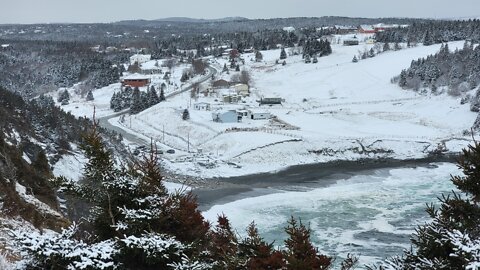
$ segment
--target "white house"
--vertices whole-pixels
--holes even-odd
[[[250,114],[250,118],[253,120],[266,120],[271,118],[271,114],[268,112],[263,112],[265,111],[260,112],[256,111],[251,111]]]
[[[266,120],[271,118],[271,114],[268,112],[262,111],[258,111],[247,109],[240,109],[236,111],[238,116],[239,121],[244,120],[242,119],[261,120]]]
[[[132,65],[136,63],[141,64],[145,63],[151,60],[151,55],[135,54],[130,57],[130,64],[132,64]]]
[[[197,110],[209,111],[211,110],[211,106],[210,103],[202,102],[198,102],[200,103],[195,103],[194,105],[194,109]]]

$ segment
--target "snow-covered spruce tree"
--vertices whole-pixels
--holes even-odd
[[[459,168],[463,171],[463,176],[452,176],[452,181],[462,194],[453,193],[449,196],[442,196],[438,210],[432,204],[426,209],[433,221],[418,227],[412,241],[413,246],[411,250],[405,251],[403,256],[390,259],[383,265],[371,268],[382,269],[463,269],[479,269],[480,265],[480,184],[480,145],[477,141],[474,144],[463,150],[463,154],[458,163]]]
[[[255,53],[255,60],[256,62],[260,62],[263,61],[263,54],[259,51],[257,50]]]
[[[289,237],[289,238],[285,240],[285,245],[287,249],[284,252],[284,256],[286,261],[287,269],[292,270],[317,269],[330,269],[334,260],[330,257],[320,254],[310,241],[310,229],[305,227],[300,220],[298,223],[292,216],[288,223],[289,224],[285,230]]]
[[[258,230],[253,222],[247,227],[247,237],[242,240],[239,244],[239,255],[241,258],[245,258],[245,265],[247,269],[281,269],[285,268],[285,263],[282,252],[274,249],[273,243],[269,243],[265,242],[263,238],[259,234]]]
[[[187,120],[190,119],[190,115],[188,109],[184,109],[183,113],[182,114],[182,118],[183,120]]]
[[[306,54],[304,57],[305,64],[306,63],[311,63],[311,58],[309,54]]]
[[[233,230],[227,217],[223,215],[218,217],[217,224],[209,234],[209,249],[211,260],[212,260],[213,270],[234,269],[238,269],[238,266],[242,264],[241,260],[239,259],[238,252],[238,240]]]
[[[358,61],[357,57],[356,56],[355,54],[352,60],[353,63],[357,63]]]
[[[280,55],[280,60],[283,60],[287,58],[287,55],[285,50],[284,47],[282,47]]]
[[[57,101],[63,104],[66,103],[67,105],[70,99],[70,96],[68,91],[66,90],[65,90],[61,92],[58,97]]]
[[[385,42],[383,46],[383,52],[385,52],[390,50],[390,44],[387,42]]]
[[[93,101],[94,99],[94,98],[93,94],[91,90],[89,90],[86,97],[86,101]]]
[[[86,201],[91,205],[90,215],[83,224],[65,229],[62,233],[51,233],[40,235],[28,233],[18,233],[16,237],[20,247],[26,255],[23,263],[26,269],[193,269],[211,269],[211,266],[196,259],[204,249],[209,226],[197,209],[196,200],[189,194],[168,194],[163,184],[155,151],[127,168],[118,168],[114,163],[111,155],[104,145],[95,127],[85,138],[85,143],[82,147],[88,160],[84,170],[84,180],[79,183],[62,177],[54,179],[54,183],[61,191]]]
[[[141,95],[140,91],[138,87],[135,87],[132,94],[130,109],[130,113],[132,114],[136,114],[142,111],[143,109],[143,107]]]
[[[165,83],[162,83],[160,91],[159,99],[160,101],[164,101],[166,100],[165,93],[164,91],[166,87]]]

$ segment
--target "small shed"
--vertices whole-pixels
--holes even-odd
[[[204,102],[198,102],[200,103],[195,103],[194,105],[194,109],[196,110],[209,111],[211,110],[211,106],[210,103]]]
[[[343,41],[343,45],[346,46],[354,46],[359,45],[359,41],[358,38],[354,37],[352,38],[346,39]]]
[[[283,100],[281,99],[283,98],[262,98],[258,101],[259,103],[259,105],[281,105]]]
[[[135,54],[130,57],[130,64],[136,64],[134,63],[142,64],[147,62],[151,60],[151,55]]]
[[[227,110],[229,111],[217,112],[212,113],[212,118],[214,122],[227,123],[234,123],[239,121],[239,119],[241,119],[235,110]]]

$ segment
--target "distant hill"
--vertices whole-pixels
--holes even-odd
[[[317,27],[331,25],[342,25],[357,26],[363,24],[375,24],[379,23],[394,24],[411,24],[415,22],[429,21],[424,19],[398,18],[357,18],[329,16],[323,17],[301,17],[283,18],[261,19],[251,19],[240,17],[231,17],[216,19],[199,19],[183,17],[174,17],[155,20],[134,20],[120,21],[112,24],[118,26],[124,26],[150,28],[162,29],[164,33],[185,34],[239,32],[241,31],[250,32],[260,31],[266,29],[282,29],[285,27],[301,28],[306,27]]]
[[[170,17],[168,18],[164,18],[155,20],[155,21],[162,22],[178,22],[199,23],[220,22],[241,21],[249,20],[250,19],[243,17],[229,17],[214,19],[201,19],[185,17]]]

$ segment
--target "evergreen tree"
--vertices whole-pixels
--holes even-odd
[[[94,99],[94,98],[93,94],[91,90],[89,90],[86,97],[86,101],[93,101]]]
[[[305,64],[306,63],[311,63],[311,58],[309,54],[306,54],[304,57]]]
[[[401,50],[400,44],[397,42],[394,44],[394,50],[396,51]]]
[[[210,236],[210,249],[212,257],[215,260],[213,270],[231,269],[238,269],[240,261],[237,255],[238,249],[238,240],[235,235],[228,219],[223,215],[218,217],[217,224]]]
[[[432,35],[430,31],[426,31],[425,35],[423,39],[423,45],[428,46],[432,45],[433,43],[434,45],[434,40]]]
[[[138,87],[135,87],[133,91],[132,96],[130,108],[130,113],[132,114],[136,114],[142,111],[143,107],[142,102],[140,91]]]
[[[226,64],[225,62],[222,72],[228,72],[228,68]]]
[[[316,54],[314,54],[312,59],[312,63],[316,64],[317,62],[318,64],[318,59]]]
[[[184,71],[182,74],[180,81],[183,82],[185,82],[189,79],[189,75],[187,71]]]
[[[385,52],[390,50],[390,44],[387,42],[385,42],[383,46],[383,52]]]
[[[148,93],[148,107],[154,106],[160,102],[160,100],[159,96],[158,96],[154,86],[152,85],[149,89],[147,95]]]
[[[405,70],[402,70],[400,75],[399,86],[403,88],[406,87],[407,81],[407,74]]]
[[[61,103],[63,104],[61,105],[65,105],[68,104],[68,103],[70,99],[70,95],[68,91],[66,90],[62,91],[59,95],[57,101]]]
[[[356,56],[355,54],[352,60],[353,63],[357,63],[358,61],[357,57]]]
[[[117,108],[118,108],[119,102],[118,103],[117,93],[114,93],[111,98],[110,103],[110,109],[113,109],[114,111],[118,111],[114,109]]]
[[[188,109],[185,109],[182,114],[182,118],[183,120],[187,120],[191,118],[190,117]]]
[[[255,54],[255,60],[256,62],[260,62],[263,61],[263,54],[259,51],[257,50]]]
[[[240,257],[245,259],[245,264],[248,269],[285,269],[285,263],[282,252],[274,249],[273,243],[269,243],[265,242],[263,238],[259,234],[258,230],[253,222],[247,227],[247,237],[240,242],[238,248],[238,252]]]
[[[287,55],[285,50],[284,47],[282,47],[280,55],[280,60],[283,60],[287,58]]]
[[[289,237],[289,238],[285,240],[285,245],[287,249],[284,253],[287,264],[287,269],[295,270],[314,269],[329,269],[332,265],[332,258],[319,254],[318,250],[313,246],[310,240],[310,235],[311,231],[303,225],[301,221],[299,223],[292,217],[289,221],[288,226],[285,230]]]
[[[41,174],[46,177],[51,177],[51,172],[47,156],[46,157],[45,151],[41,150],[37,155],[36,159],[33,161],[32,166]]]
[[[164,90],[166,86],[164,83],[162,83],[160,93],[159,100],[161,101],[165,101],[166,99]]]
[[[368,57],[370,57],[371,58],[375,56],[375,50],[374,52],[373,48],[371,48],[368,53]]]
[[[457,163],[462,172],[463,176],[452,176],[451,180],[463,195],[454,193],[449,196],[443,196],[439,199],[441,204],[438,209],[432,205],[428,206],[427,211],[433,221],[419,227],[414,235],[412,242],[414,249],[405,251],[404,256],[390,259],[385,264],[392,269],[475,269],[478,265],[480,250],[480,227],[478,222],[480,218],[480,144],[475,140],[474,144],[463,150],[463,154]],[[385,269],[382,265],[377,269]]]

